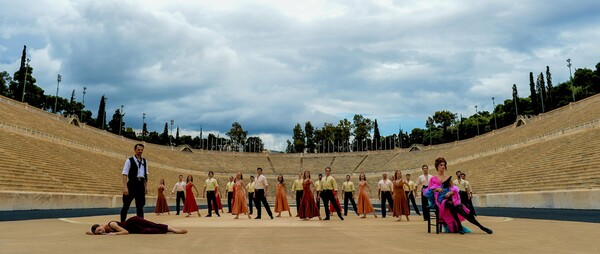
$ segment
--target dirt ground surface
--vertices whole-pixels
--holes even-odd
[[[591,223],[478,216],[478,221],[495,231],[492,235],[488,235],[469,223],[464,224],[474,232],[464,235],[427,233],[427,223],[419,216],[411,216],[411,221],[397,221],[394,217],[375,218],[371,215],[364,219],[349,214],[343,222],[334,215],[330,221],[319,221],[317,217],[307,222],[287,215],[271,220],[263,211],[263,220],[257,220],[242,216],[237,220],[230,214],[210,218],[194,216],[187,218],[183,215],[157,215],[149,213],[144,216],[149,220],[188,230],[188,234],[103,236],[92,236],[84,234],[95,223],[104,224],[112,220],[118,220],[119,215],[0,222],[0,253],[87,253],[223,253],[437,253],[548,253],[600,253],[600,228],[597,223]]]

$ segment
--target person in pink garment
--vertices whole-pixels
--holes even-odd
[[[425,193],[431,203],[434,203],[439,210],[439,216],[447,225],[450,231],[464,234],[465,230],[460,222],[466,220],[479,227],[483,231],[489,234],[493,233],[492,229],[487,228],[480,224],[470,212],[461,202],[458,187],[454,186],[451,177],[445,175],[447,167],[447,161],[443,158],[438,158],[435,162],[435,166],[437,171],[437,175],[432,177],[428,185],[428,188]]]

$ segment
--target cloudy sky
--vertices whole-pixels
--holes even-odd
[[[224,134],[236,120],[251,134],[260,135],[271,149],[283,149],[296,122],[312,121],[317,127],[359,114],[379,121],[382,135],[397,133],[400,123],[405,130],[424,126],[425,118],[442,109],[465,115],[474,114],[476,104],[480,110],[492,110],[491,96],[498,102],[511,97],[511,85],[516,83],[522,96],[528,95],[528,72],[540,73],[549,65],[555,83],[567,80],[569,75],[565,60],[569,57],[575,67],[593,68],[600,60],[600,2],[596,0],[584,1],[457,1],[351,1],[347,0],[269,1],[46,1],[0,0],[0,70],[12,73],[18,69],[22,48],[25,44],[39,85],[50,95],[56,92],[56,74],[62,74],[59,96],[68,98],[74,88],[80,101],[83,87],[87,87],[85,106],[96,115],[100,96],[107,95],[109,117],[121,105],[125,106],[126,126],[141,128],[143,112],[150,129],[161,131],[165,122],[173,119],[182,132],[197,135],[202,125],[203,131]]]

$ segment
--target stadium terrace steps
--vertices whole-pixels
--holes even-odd
[[[305,154],[301,157],[301,169],[304,170],[308,170],[312,172],[322,171],[326,167],[331,167],[335,158],[335,156],[318,156],[323,154],[316,155],[314,154],[311,155]],[[346,169],[336,169],[345,172],[349,171]]]
[[[323,172],[324,167],[331,166],[340,185],[344,175],[352,173],[354,182],[358,173],[365,172],[375,196],[376,184],[382,172],[391,173],[399,168],[404,173],[419,172],[421,165],[428,164],[433,172],[433,161],[438,157],[444,157],[448,160],[450,174],[457,170],[465,171],[476,193],[492,193],[591,188],[600,186],[600,179],[593,169],[600,161],[600,115],[600,94],[529,119],[527,124],[517,127],[509,126],[466,140],[439,145],[421,147],[420,151],[409,152],[409,149],[327,154],[284,154],[264,153],[256,154],[207,151],[192,149],[192,153],[183,153],[177,148],[147,144],[144,155],[150,162],[149,195],[155,195],[159,179],[165,178],[168,193],[178,175],[194,174],[197,188],[201,191],[207,171],[214,170],[222,187],[228,181],[227,177],[239,171],[247,175],[256,175],[256,167],[262,167],[273,187],[275,182],[275,174],[284,174],[288,180],[299,171],[307,169],[315,175]],[[76,126],[69,123],[66,118],[37,109],[0,96],[0,190],[22,190],[56,192],[108,194],[117,195],[121,192],[121,171],[125,159],[133,154],[133,146],[140,141],[130,140],[83,124]]]

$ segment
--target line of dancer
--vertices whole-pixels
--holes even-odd
[[[423,215],[423,220],[428,220],[430,207],[436,208],[448,231],[463,234],[470,231],[462,225],[462,221],[467,220],[489,234],[493,231],[481,225],[475,218],[476,214],[472,202],[472,190],[470,184],[466,179],[466,174],[460,171],[455,172],[457,179],[452,182],[452,176],[446,176],[447,164],[444,158],[438,158],[435,162],[436,175],[430,175],[428,165],[421,166],[423,173],[415,182],[411,182],[411,174],[404,175],[397,169],[389,180],[386,173],[382,174],[382,178],[377,184],[377,196],[380,201],[381,218],[385,218],[388,209],[399,222],[404,217],[409,221],[411,203],[417,215]],[[359,174],[358,195],[355,194],[356,189],[350,175],[346,175],[340,189],[330,167],[325,167],[324,176],[319,173],[316,180],[311,179],[311,173],[307,170],[300,172],[292,183],[290,197],[296,200],[296,216],[305,221],[317,217],[321,220],[330,220],[330,214],[335,211],[341,221],[348,214],[349,204],[360,218],[365,218],[369,213],[378,218],[370,199],[371,189],[364,173]],[[231,176],[226,186],[228,210],[237,220],[242,213],[250,219],[256,207],[256,219],[262,219],[263,205],[270,219],[274,217],[267,199],[269,187],[267,179],[259,166],[256,171],[256,181],[252,175],[247,185],[244,184],[243,175],[240,171],[235,176]],[[123,203],[120,224],[125,225],[125,219],[131,203],[135,199],[137,218],[143,219],[143,209],[147,192],[148,172],[148,161],[142,157],[144,144],[135,144],[134,155],[126,160],[122,171],[123,179]],[[179,181],[175,183],[171,192],[171,196],[176,193],[176,211],[179,216],[181,200],[183,204],[183,212],[189,217],[195,212],[200,218],[201,214],[196,199],[200,194],[194,183],[194,178],[190,175],[183,182],[183,175],[179,175]],[[208,211],[207,217],[212,217],[213,212],[220,217],[219,209],[223,212],[220,198],[221,194],[218,181],[214,176],[214,172],[209,171],[202,193],[206,199]],[[288,189],[283,175],[279,174],[275,187],[274,211],[280,218],[282,211],[293,217],[288,202]],[[166,188],[164,179],[159,180],[157,202],[154,212],[158,215],[170,212],[164,192]],[[100,227],[99,232],[124,232],[115,225],[110,223]],[[320,204],[322,200],[326,218],[321,217]],[[416,204],[416,198],[421,198],[421,211]],[[344,201],[343,215],[338,197]],[[170,231],[161,228],[160,232]],[[90,233],[96,233],[94,229]]]
[[[325,211],[325,220],[329,219],[330,213],[336,212],[342,221],[347,214],[350,205],[357,216],[375,213],[370,200],[371,190],[363,173],[359,177],[359,183],[358,196],[355,195],[356,189],[348,174],[340,189],[335,178],[331,174],[331,167],[326,167],[324,179],[322,174],[318,174],[318,179],[314,181],[310,178],[310,171],[300,172],[291,187],[291,198],[296,200],[296,217],[305,218],[307,216],[301,216],[302,200],[313,200],[317,209],[320,209],[320,204],[323,200]],[[230,176],[226,188],[228,195],[228,210],[238,218],[240,213],[252,215],[256,206],[258,215],[257,219],[261,219],[262,205],[270,216],[273,217],[267,198],[268,182],[262,172],[262,168],[257,168],[258,181],[254,181],[254,176],[250,176],[250,180],[247,185],[243,185],[243,176],[240,172],[234,177]],[[416,187],[407,174],[407,180],[403,179],[400,171],[396,171],[388,180],[386,172],[382,175],[382,179],[378,183],[378,198],[381,202],[381,212],[384,219],[388,210],[400,221],[403,215],[409,220],[409,199],[411,199],[416,212],[420,213],[415,203],[413,191]],[[179,212],[179,204],[182,198],[184,202],[183,213],[186,213],[188,218],[194,211],[200,216],[196,199],[199,195],[199,191],[195,185],[193,176],[189,175],[184,183],[182,174],[174,185],[171,195],[177,191],[177,207]],[[220,202],[220,190],[218,181],[214,176],[214,172],[210,171],[204,185],[202,192],[207,201],[208,213],[205,217],[212,217],[213,212],[220,217],[219,209],[222,213],[222,206]],[[277,178],[275,190],[274,211],[280,218],[282,212],[288,212],[289,217],[293,216],[288,202],[288,191],[284,176],[280,174]],[[157,205],[155,211],[157,215],[170,212],[165,197],[161,195],[164,190],[164,179],[161,179],[158,189]],[[338,199],[343,199],[343,217],[341,214],[342,208]],[[320,217],[320,213],[309,217]],[[245,207],[240,207],[241,203],[244,203]],[[243,194],[244,198],[237,198]],[[236,201],[236,198],[245,202]]]

